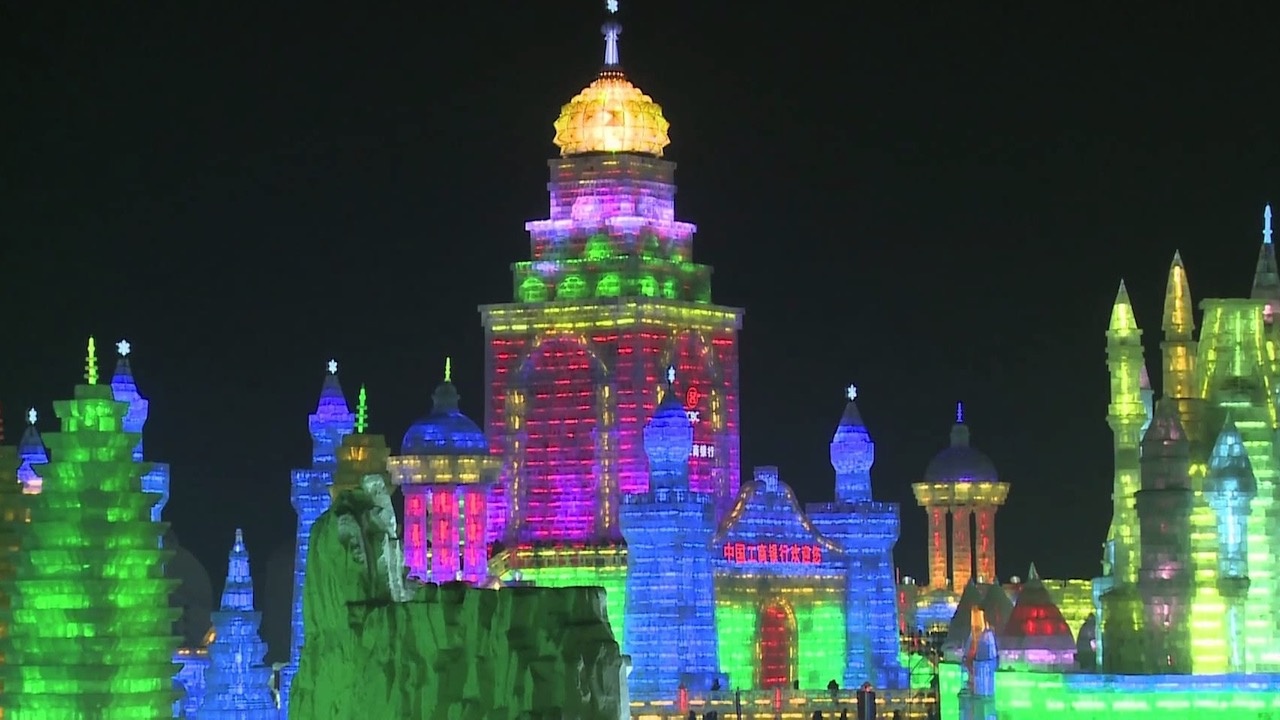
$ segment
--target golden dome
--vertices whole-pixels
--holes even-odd
[[[562,156],[596,152],[631,152],[660,156],[670,140],[668,135],[669,123],[663,115],[661,106],[635,86],[619,70],[608,69],[563,107],[554,127],[556,132],[554,142],[560,149]]]

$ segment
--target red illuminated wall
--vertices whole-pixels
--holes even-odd
[[[648,468],[641,433],[666,385],[666,367],[673,363],[677,371],[675,390],[700,417],[695,424],[695,453],[689,466],[694,490],[717,493],[719,510],[726,513],[737,493],[739,482],[738,386],[736,330],[728,327],[714,334],[646,326],[626,331],[508,335],[489,332],[487,431],[496,452],[505,455],[504,492],[496,501],[511,510],[519,539],[576,541],[621,539],[616,518],[620,492],[642,492],[648,488]],[[598,475],[604,459],[597,456],[601,385],[608,385],[612,396],[613,470],[613,487],[601,488]],[[523,420],[518,434],[523,451],[512,458],[512,430],[507,413],[510,390],[519,389],[523,398]],[[604,519],[597,516],[601,501],[609,504]],[[606,304],[601,313],[614,310]]]

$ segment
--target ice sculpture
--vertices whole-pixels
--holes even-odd
[[[305,639],[288,712],[293,719],[449,717],[499,720],[534,717],[571,717],[586,720],[617,720],[626,712],[625,663],[605,618],[603,592],[597,588],[539,588],[475,589],[461,583],[422,585],[405,578],[393,516],[383,498],[380,480],[341,494],[312,527],[303,605]]]
[[[212,664],[206,675],[205,698],[196,716],[198,720],[279,720],[279,711],[270,687],[272,668],[262,663],[268,648],[259,635],[261,613],[255,611],[252,579],[250,575],[248,555],[241,530],[237,529],[229,560],[227,577],[222,596],[220,611],[213,613],[214,639],[207,650]]]

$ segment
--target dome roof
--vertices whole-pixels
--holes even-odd
[[[479,426],[458,409],[459,394],[447,375],[446,379],[438,386],[433,395],[433,407],[431,413],[413,423],[405,433],[401,447],[401,455],[481,455],[489,453],[489,444]]]
[[[995,465],[987,455],[969,445],[969,430],[963,422],[962,407],[957,411],[957,422],[951,432],[951,445],[936,455],[926,467],[924,479],[929,482],[998,482],[998,475]]]
[[[554,142],[560,149],[562,156],[606,152],[642,153],[660,157],[670,141],[668,135],[669,124],[663,115],[661,106],[626,79],[620,65],[618,43],[621,25],[611,19],[601,28],[605,39],[604,67],[597,78],[564,106],[554,124],[555,132]]]
[[[693,444],[693,428],[685,409],[676,394],[669,388],[644,429],[644,448],[652,464],[682,463],[686,461],[691,452]]]

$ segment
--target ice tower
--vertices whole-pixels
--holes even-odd
[[[676,370],[668,370],[668,389],[644,430],[644,446],[649,462],[649,481],[647,491],[624,493],[620,513],[621,528],[628,546],[625,642],[634,668],[629,681],[630,694],[638,698],[672,697],[679,687],[707,692],[719,673],[710,541],[716,529],[716,511],[713,493],[689,488],[689,461],[695,430],[674,388]]]
[[[345,437],[354,431],[355,416],[350,410],[338,379],[338,363],[330,359],[315,412],[309,416],[309,429],[312,440],[312,463],[309,469],[293,470],[291,480],[291,500],[298,517],[295,551],[294,591],[292,606],[290,660],[281,673],[281,691],[283,712],[287,715],[289,690],[296,671],[303,639],[302,592],[311,528],[315,521],[331,504],[330,490],[337,467],[337,451]]]
[[[899,645],[896,596],[892,552],[899,534],[900,521],[898,504],[873,501],[870,477],[875,447],[856,404],[857,388],[851,385],[846,391],[847,402],[830,444],[830,461],[835,472],[835,502],[806,505],[807,516],[817,530],[841,548],[845,560],[844,595],[846,646],[843,685],[851,687],[870,681],[881,687],[895,687],[900,669],[897,660]]]
[[[1163,399],[1155,406],[1155,416],[1142,442],[1141,489],[1135,497],[1142,541],[1138,588],[1144,610],[1144,660],[1141,673],[1182,674],[1191,672],[1192,650],[1190,636],[1193,584],[1190,545],[1190,520],[1193,498],[1190,482],[1190,445],[1174,404]]]
[[[11,603],[0,612],[0,622],[9,624],[11,634],[0,639],[0,655],[22,661],[5,667],[4,692],[0,697],[0,709],[15,718],[103,717],[109,702],[109,718],[148,720],[171,716],[175,695],[173,679],[177,669],[171,660],[179,642],[170,632],[176,612],[168,606],[174,582],[163,578],[163,565],[168,553],[159,546],[164,527],[149,517],[154,499],[140,489],[146,467],[132,459],[139,437],[122,429],[128,404],[113,400],[111,387],[99,384],[94,342],[90,340],[85,384],[76,386],[73,399],[54,403],[62,432],[47,436],[52,461],[37,468],[44,482],[41,494],[30,497],[30,521],[21,534],[22,549],[13,578],[0,584]]]
[[[42,481],[37,471],[38,466],[46,464],[49,459],[47,449],[36,427],[38,416],[36,409],[32,408],[27,411],[27,426],[19,442],[18,451],[20,464],[17,471],[17,477],[23,488],[23,492],[27,494],[39,494],[42,486]]]
[[[1205,489],[1209,505],[1216,515],[1217,543],[1217,590],[1226,605],[1225,631],[1227,647],[1227,672],[1247,672],[1250,668],[1245,650],[1245,603],[1250,585],[1248,551],[1248,520],[1252,503],[1257,494],[1257,485],[1242,437],[1233,423],[1228,421],[1217,438],[1209,464],[1209,476]]]
[[[506,456],[503,483],[494,500],[506,506],[506,535],[524,542],[594,543],[619,541],[618,510],[622,493],[645,493],[649,475],[641,433],[663,391],[667,366],[677,368],[676,393],[693,424],[694,442],[688,470],[691,491],[711,494],[719,514],[731,506],[739,487],[739,411],[737,339],[743,311],[711,303],[711,267],[692,262],[695,225],[675,219],[674,163],[663,159],[669,126],[660,106],[629,81],[619,60],[620,25],[612,18],[604,25],[605,63],[595,80],[564,106],[555,124],[555,142],[562,156],[549,162],[550,218],[527,223],[532,258],[512,265],[514,302],[480,307],[487,345],[485,425],[495,453]]]
[[[393,483],[400,486],[405,502],[404,518],[405,560],[410,576],[426,582],[444,583],[459,580],[481,584],[488,576],[488,498],[501,461],[489,453],[487,440],[478,426],[459,410],[459,395],[451,377],[451,362],[446,360],[444,379],[434,391],[432,411],[407,429],[399,455],[390,459],[387,465]]]
[[[137,446],[133,451],[134,460],[141,463],[143,459],[143,431],[149,415],[149,400],[141,395],[134,379],[129,358],[131,346],[127,340],[121,340],[116,345],[118,359],[111,383],[114,400],[127,403],[129,408],[124,418],[124,428],[126,432],[139,434],[140,438]],[[142,485],[144,491],[159,496],[151,510],[151,517],[154,522],[159,522],[170,494],[170,472],[168,463],[149,463],[150,470],[143,476]]]
[[[1280,672],[1280,550],[1276,538],[1280,509],[1276,503],[1280,368],[1274,361],[1280,337],[1274,313],[1280,292],[1271,233],[1271,209],[1263,211],[1263,235],[1250,298],[1208,299],[1200,303],[1202,327],[1197,338],[1193,304],[1183,259],[1176,253],[1168,271],[1162,326],[1162,413],[1175,415],[1185,435],[1189,460],[1187,483],[1190,489],[1189,550],[1191,583],[1189,661],[1167,651],[1138,663],[1151,668],[1163,662],[1163,670],[1203,675],[1238,670]],[[1109,420],[1115,434],[1116,479],[1113,494],[1113,520],[1102,578],[1095,583],[1095,593],[1101,597],[1098,640],[1104,662],[1111,669],[1134,666],[1134,657],[1154,653],[1149,647],[1109,648],[1113,643],[1150,635],[1150,621],[1176,609],[1160,594],[1185,581],[1183,549],[1169,544],[1181,519],[1180,509],[1161,522],[1138,520],[1138,493],[1167,480],[1163,459],[1143,457],[1150,449],[1134,445],[1144,423],[1141,335],[1122,284],[1107,331],[1112,397]],[[1137,579],[1141,571],[1150,590],[1153,579],[1145,575],[1151,563],[1159,567],[1161,590],[1154,596]],[[1172,617],[1169,632],[1183,633]],[[1145,626],[1141,635],[1129,630]]]
[[[262,662],[268,649],[259,634],[262,613],[255,611],[253,587],[248,557],[241,530],[237,529],[229,560],[228,573],[221,600],[221,609],[213,614],[214,640],[209,646],[210,667],[207,672],[204,701],[196,716],[200,720],[278,720],[280,714],[270,687],[272,668]]]

